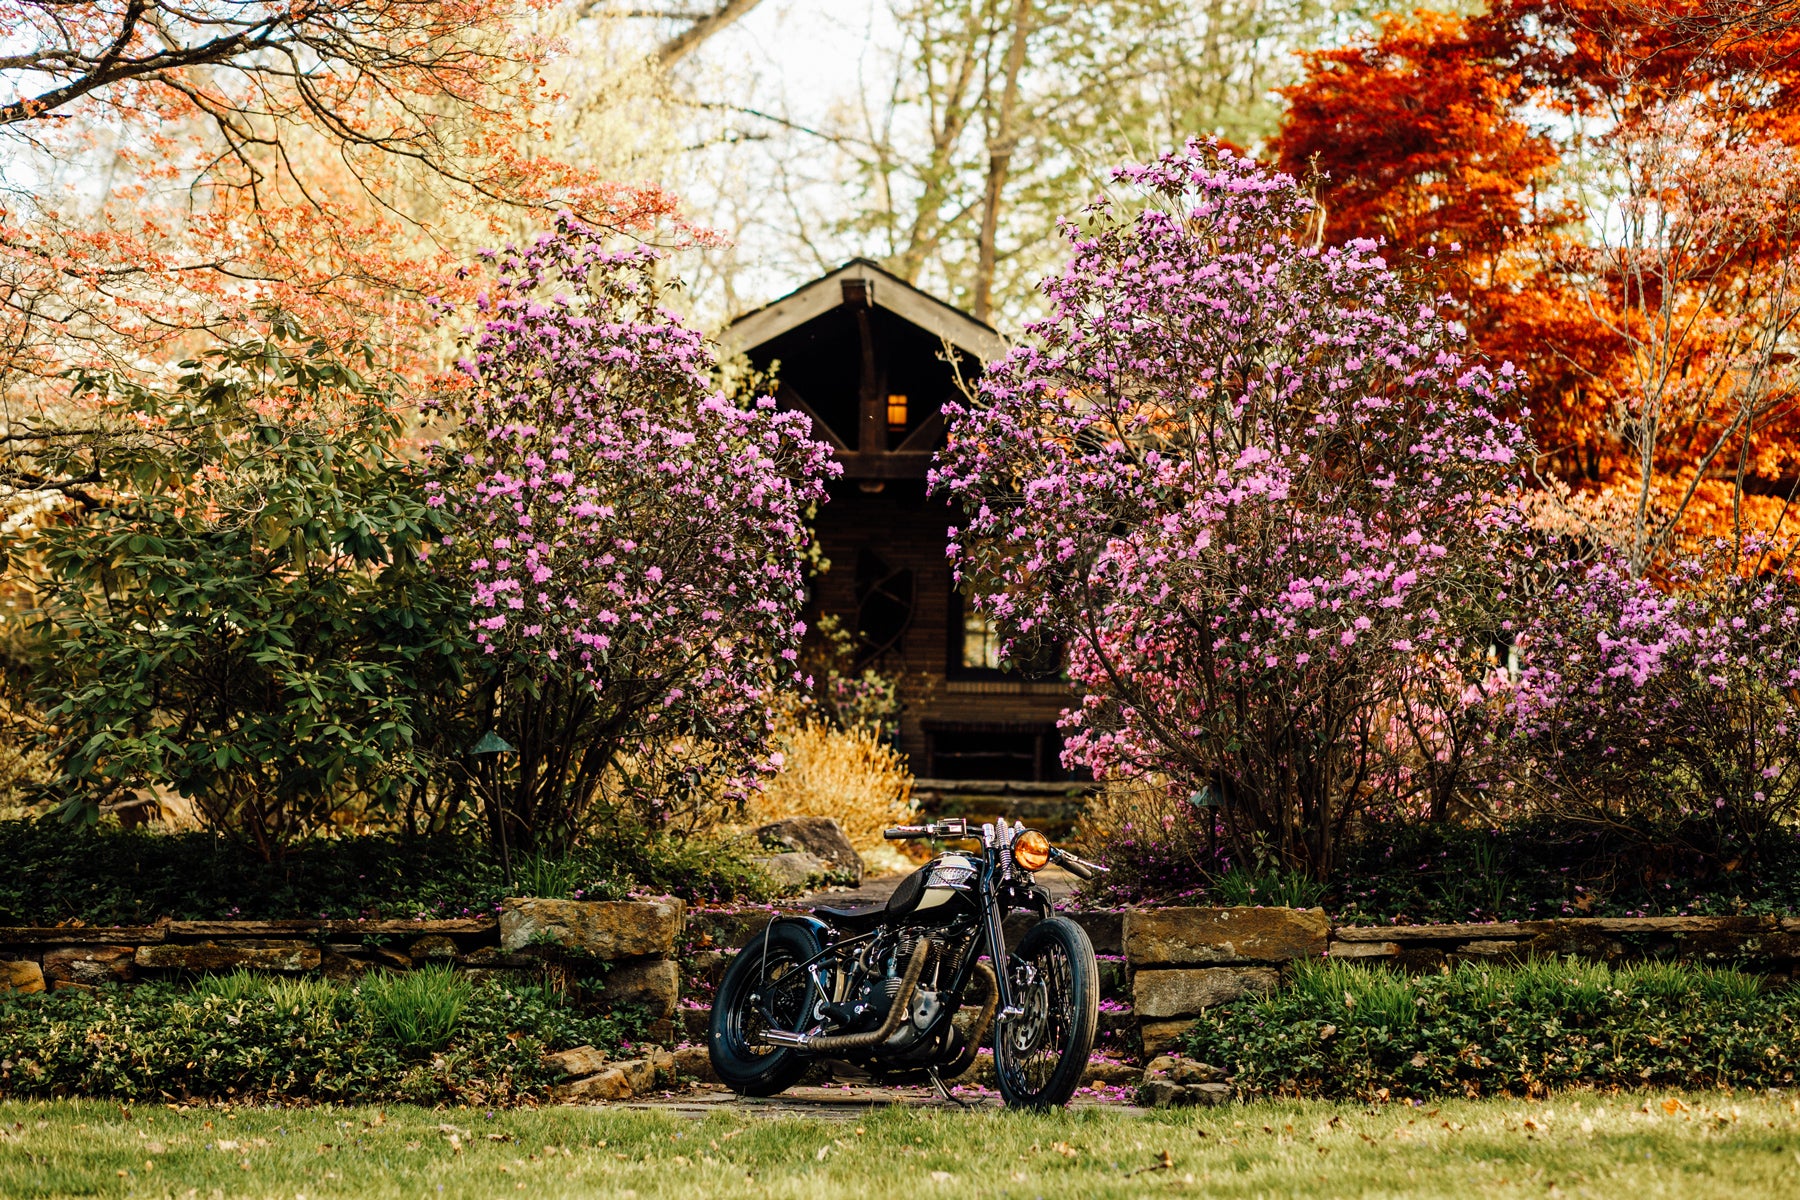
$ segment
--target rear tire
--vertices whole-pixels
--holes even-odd
[[[1091,1055],[1096,1035],[1099,989],[1097,961],[1088,935],[1080,926],[1065,917],[1051,917],[1031,927],[1007,959],[1008,983],[1012,1003],[1026,1011],[1022,1017],[996,1025],[994,1032],[995,1063],[1001,1096],[1008,1107],[1047,1109],[1065,1106],[1079,1085]]]
[[[767,1027],[797,1032],[804,1028],[815,996],[808,977],[798,967],[821,951],[816,935],[806,926],[778,919],[763,933],[756,935],[739,951],[725,973],[716,994],[709,1031],[709,1058],[719,1080],[737,1094],[762,1097],[778,1094],[797,1082],[810,1064],[792,1048],[774,1048],[758,1043],[755,1035]],[[775,1018],[772,1022],[765,1015],[771,1011]]]

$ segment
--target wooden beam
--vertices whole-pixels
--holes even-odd
[[[871,318],[873,280],[855,278],[843,280],[841,288],[842,303],[855,312],[860,345],[858,454],[864,456],[882,453],[888,449],[885,403],[880,388]]]
[[[779,405],[807,416],[812,423],[814,436],[825,441],[837,452],[849,452],[849,447],[799,394],[790,384],[780,383],[774,396]]]

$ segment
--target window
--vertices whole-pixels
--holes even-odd
[[[904,394],[890,394],[887,398],[887,425],[890,433],[903,433],[908,425],[908,397]]]
[[[993,617],[965,605],[962,616],[962,634],[960,664],[965,669],[998,671],[1001,667],[1001,639]]]

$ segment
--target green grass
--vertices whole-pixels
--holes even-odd
[[[1585,1095],[1561,1095],[1548,1102],[1454,1101],[1422,1109],[1294,1102],[1128,1116],[1099,1109],[1037,1117],[1006,1112],[872,1111],[846,1122],[724,1114],[697,1120],[651,1112],[570,1108],[501,1110],[404,1108],[196,1109],[94,1102],[0,1102],[0,1194],[11,1199],[70,1197],[441,1198],[725,1197],[1113,1197],[1158,1195],[1224,1197],[1628,1197],[1632,1200],[1791,1195],[1800,1166],[1800,1102],[1790,1097],[1708,1094]]]

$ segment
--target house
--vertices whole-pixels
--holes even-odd
[[[1056,722],[1071,693],[1055,670],[1033,678],[1001,669],[996,631],[955,589],[946,555],[949,527],[960,515],[944,501],[927,496],[926,474],[946,435],[942,407],[978,378],[983,364],[1001,357],[1007,345],[994,329],[860,258],[733,322],[720,337],[727,354],[742,353],[757,371],[776,370],[778,403],[808,415],[844,469],[816,520],[816,532],[830,569],[815,579],[809,617],[833,615],[854,637],[858,662],[899,678],[904,706],[897,741],[921,781],[921,790],[1054,798],[1069,792]]]

